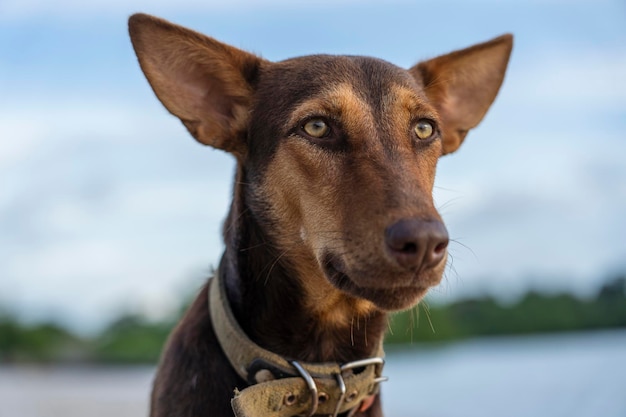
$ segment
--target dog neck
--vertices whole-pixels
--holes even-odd
[[[360,301],[329,287],[329,293],[319,296],[326,301],[323,317],[310,307],[316,300],[310,300],[304,283],[313,280],[320,280],[322,272],[317,276],[309,276],[296,266],[288,252],[282,251],[275,246],[260,223],[246,204],[243,185],[238,185],[235,190],[235,197],[228,217],[224,225],[226,248],[220,267],[226,286],[227,295],[236,319],[248,337],[260,346],[284,357],[309,362],[347,362],[369,357],[375,354],[386,329],[387,315],[376,309],[358,309]],[[245,181],[236,181],[235,184],[245,184]],[[341,321],[333,319],[341,316]],[[326,302],[332,298],[333,303]]]

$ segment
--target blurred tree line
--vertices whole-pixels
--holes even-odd
[[[394,315],[386,343],[441,342],[483,336],[518,335],[554,332],[577,331],[618,328],[626,328],[626,274],[606,282],[592,299],[580,299],[568,293],[549,295],[533,291],[529,292],[514,304],[504,305],[491,297],[486,297],[458,301],[452,304],[428,307],[423,303],[410,310]]]
[[[606,282],[592,299],[580,299],[568,293],[549,295],[531,291],[512,305],[504,305],[489,296],[458,301],[451,304],[428,306],[423,302],[413,309],[395,314],[391,320],[386,343],[395,344],[445,342],[473,337],[620,328],[626,328],[626,273]],[[27,326],[22,324],[11,314],[0,311],[0,363],[23,363],[28,362],[51,363],[55,362],[72,363],[113,363],[124,364],[155,363],[170,331],[182,314],[184,307],[173,318],[159,322],[152,322],[139,315],[127,314],[116,320],[95,337],[80,337],[56,323],[44,323]]]

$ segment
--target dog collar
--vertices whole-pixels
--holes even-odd
[[[335,417],[344,412],[351,416],[358,411],[365,411],[372,405],[377,394],[379,383],[388,380],[380,375],[384,364],[382,342],[375,357],[342,364],[332,362],[322,363],[308,363],[288,360],[279,355],[262,348],[249,339],[236,321],[227,299],[224,281],[219,270],[209,284],[209,308],[212,324],[221,347],[235,372],[250,385],[242,390],[235,389],[231,404],[235,417],[280,417],[326,415]]]

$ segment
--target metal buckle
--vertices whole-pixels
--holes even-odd
[[[316,385],[314,380],[308,371],[301,366],[297,361],[291,361],[291,363],[296,369],[300,374],[305,381],[309,389],[311,396],[311,402],[309,410],[307,417],[313,416],[317,410],[318,406],[318,393]]]
[[[335,374],[335,376],[341,393],[340,397],[337,402],[336,407],[332,415],[332,417],[337,417],[338,414],[342,403],[343,403],[345,397],[346,391],[346,387],[341,373]]]
[[[369,358],[346,363],[340,367],[340,373],[334,374],[340,391],[340,395],[332,417],[337,417],[346,394],[346,386],[343,377],[343,372],[361,367],[366,367],[372,365],[376,365],[376,377],[373,381],[375,386],[389,379],[380,375],[384,363],[384,359],[380,357]],[[290,361],[291,364],[305,381],[310,392],[311,398],[311,403],[309,408],[309,412],[305,417],[311,417],[316,413],[319,404],[318,391],[314,380],[310,373],[297,361]]]
[[[333,414],[332,417],[337,417],[341,406],[344,400],[346,392],[346,386],[343,377],[343,372],[356,368],[369,366],[372,365],[377,365],[377,369],[376,372],[377,376],[373,381],[374,385],[378,385],[379,383],[387,381],[387,377],[380,376],[382,369],[382,365],[384,365],[384,359],[380,357],[375,357],[373,358],[369,358],[346,363],[340,367],[340,373],[336,374],[335,375],[341,394]]]
[[[341,366],[340,368],[342,372],[348,370],[360,367],[363,367],[371,365],[384,365],[384,359],[380,357],[375,357],[349,362]]]
[[[382,382],[387,382],[388,378],[381,375],[382,371],[382,367],[384,364],[384,359],[380,357],[369,358],[355,361],[347,363],[341,366],[341,371],[343,372],[350,369],[372,365],[377,365],[377,376],[373,381],[376,385]]]

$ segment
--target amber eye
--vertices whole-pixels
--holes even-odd
[[[424,140],[430,139],[435,133],[435,129],[432,122],[426,119],[420,119],[416,124],[414,128],[415,133],[419,139]]]
[[[328,135],[330,131],[329,125],[322,119],[318,118],[314,118],[306,122],[302,127],[305,133],[315,138],[322,138]]]

